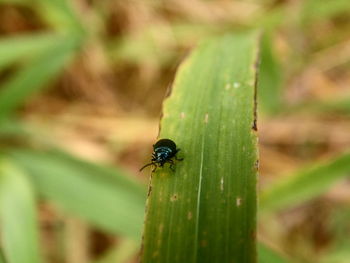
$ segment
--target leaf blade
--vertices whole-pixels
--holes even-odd
[[[127,236],[135,240],[139,240],[143,218],[145,190],[142,185],[134,180],[125,177],[120,171],[116,171],[76,159],[64,153],[55,151],[39,152],[28,150],[19,150],[11,152],[9,156],[12,158],[28,172],[39,192],[46,198],[53,201],[63,210],[81,217],[100,228],[110,232]],[[75,188],[79,185],[79,189]]]
[[[0,40],[0,69],[2,69],[15,61],[24,57],[25,56],[32,56],[41,53],[43,49],[51,48],[59,42],[66,40],[66,38],[60,35],[56,34],[52,34],[46,33],[47,34],[25,35],[4,38]]]
[[[332,160],[316,164],[310,167],[305,168],[277,181],[267,189],[262,192],[259,205],[262,212],[272,212],[287,206],[294,206],[307,201],[321,194],[328,189],[333,183],[346,176],[350,173],[350,153],[346,153],[337,157]]]
[[[160,138],[169,138],[175,141],[181,149],[181,155],[186,159],[176,164],[176,171],[172,174],[170,168],[159,169],[152,177],[145,224],[142,262],[256,262],[255,240],[256,184],[256,163],[257,159],[255,125],[255,85],[258,35],[241,33],[236,35],[228,35],[204,43],[181,65],[176,76],[171,96],[164,102]],[[242,238],[247,241],[242,243]]]
[[[264,111],[269,114],[275,114],[281,110],[283,100],[282,99],[282,75],[280,67],[273,51],[272,32],[267,32],[262,39],[261,48],[261,62],[259,74],[259,104]]]
[[[42,87],[47,82],[57,74],[71,57],[77,45],[77,39],[72,38],[71,40],[63,43],[60,43],[53,48],[46,51],[33,61],[31,66],[29,65],[20,71],[7,82],[5,83],[0,91],[0,119],[2,119],[9,115],[12,111],[30,95]]]
[[[24,174],[10,162],[2,160],[1,164],[0,187],[0,217],[2,225],[2,237],[3,251],[8,263],[20,263],[24,262],[33,263],[38,263],[42,262],[41,256],[39,250],[39,239],[36,209],[34,194],[28,181]]]

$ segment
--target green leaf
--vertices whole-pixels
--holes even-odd
[[[301,23],[304,27],[311,23],[318,22],[329,19],[341,14],[348,15],[350,8],[350,2],[347,0],[326,0],[322,1],[316,0],[305,0],[301,2],[299,6],[294,6],[287,4],[276,5],[271,9],[264,12],[252,18],[252,26],[254,27],[263,28],[269,31],[273,30],[282,25],[287,25],[293,27],[297,26],[295,24]],[[290,15],[292,11],[296,15]]]
[[[2,119],[4,120],[0,120],[0,139],[8,137],[13,136],[23,137],[28,136],[28,132],[26,128],[22,123],[17,120],[11,119]]]
[[[262,243],[259,242],[258,245],[258,258],[259,258],[258,262],[261,263],[286,263],[291,262],[284,258],[275,251],[270,248]]]
[[[328,0],[323,1],[315,0],[307,0],[303,2],[302,9],[300,13],[301,18],[303,23],[318,22],[316,21],[324,20],[328,19],[340,14],[345,14],[349,15],[350,9],[350,2],[347,0]]]
[[[336,182],[350,174],[350,154],[344,154],[330,161],[313,165],[312,167],[302,169],[289,176],[285,176],[267,188],[260,196],[260,208],[262,212],[272,212],[278,209],[294,206],[307,201],[325,192]]]
[[[39,5],[38,10],[41,14],[48,22],[51,25],[57,30],[61,32],[70,33],[76,36],[85,36],[85,30],[76,11],[74,10],[73,6],[72,1],[66,0],[49,0],[51,1],[43,0],[36,0]]]
[[[42,262],[39,251],[38,228],[36,210],[35,200],[32,189],[24,173],[11,163],[1,159],[0,166],[0,207],[1,237],[4,255],[8,263],[37,263]]]
[[[259,107],[265,112],[270,114],[274,114],[278,113],[281,109],[282,103],[282,73],[279,65],[275,56],[273,52],[273,44],[271,40],[271,32],[264,35],[262,40],[261,59],[261,63],[259,73],[259,92],[258,96],[259,100]]]
[[[61,208],[65,211],[81,217],[82,218],[104,230],[114,233],[124,235],[136,240],[140,238],[143,219],[145,197],[146,195],[145,188],[139,183],[126,177],[126,175],[119,170],[103,167],[79,160],[60,152],[55,151],[39,152],[28,150],[18,150],[10,153],[11,157],[28,172],[39,192],[46,198],[55,202]]]
[[[320,261],[322,263],[348,263],[349,261],[350,256],[349,247],[350,246],[349,241],[347,245],[346,243],[346,246],[337,247],[335,250],[323,255]]]
[[[176,162],[174,173],[167,164],[164,168],[159,168],[152,174],[144,232],[142,262],[174,262],[203,262],[243,262],[247,263],[256,262],[256,208],[257,144],[255,128],[255,90],[258,38],[256,33],[237,33],[210,40],[200,45],[178,70],[171,95],[164,103],[160,137],[173,139],[181,150],[179,154],[185,160]]]
[[[1,248],[0,249],[0,263],[6,263],[4,258],[3,255]]]
[[[25,5],[23,4],[29,4],[27,3],[33,0],[0,0],[0,4],[15,4],[19,5],[17,4],[21,4]]]
[[[30,95],[38,90],[52,78],[57,75],[71,57],[77,46],[77,39],[73,38],[62,43],[59,43],[53,48],[46,51],[24,68],[15,74],[10,80],[5,83],[0,91],[0,119],[7,117],[12,111]]]
[[[346,96],[342,98],[331,98],[320,100],[316,100],[304,102],[288,108],[288,112],[291,113],[296,113],[294,112],[301,113],[306,112],[310,113],[323,114],[323,115],[328,113],[332,114],[336,113],[337,114],[349,115],[350,113],[350,97]]]
[[[0,70],[5,67],[14,62],[25,57],[32,57],[41,53],[45,50],[52,47],[56,46],[58,42],[66,42],[67,38],[57,34],[38,34],[36,35],[26,35],[4,38],[0,39]]]
[[[67,0],[49,0],[51,1],[43,0],[0,0],[0,3],[15,4],[20,4],[28,7],[29,8],[34,8],[52,27],[58,31],[66,33],[71,33],[75,36],[82,36],[82,37],[86,35],[86,31],[79,15],[82,16],[75,8],[74,2]],[[94,25],[91,22],[90,25]],[[90,31],[92,29],[90,26]]]

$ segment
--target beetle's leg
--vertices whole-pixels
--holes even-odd
[[[180,148],[176,150],[175,159],[175,160],[180,161],[181,161],[185,158],[177,158],[176,154],[181,150]]]
[[[170,163],[170,169],[173,171],[175,171],[174,166],[174,161],[170,159],[171,160],[167,160],[168,163]]]
[[[157,165],[154,163],[152,163],[154,166],[152,170],[152,172],[155,172],[157,168]]]
[[[152,161],[151,163],[149,163],[143,166],[139,171],[141,171],[145,168],[151,165],[155,165],[154,164]]]
[[[175,156],[175,160],[180,161],[184,160],[184,158],[177,158],[177,156]]]

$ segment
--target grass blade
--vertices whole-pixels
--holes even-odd
[[[63,67],[71,56],[77,45],[77,40],[73,38],[66,42],[60,43],[53,48],[45,52],[19,72],[11,79],[6,83],[5,83],[0,91],[0,119],[4,118],[10,113],[31,94],[43,87],[44,84],[58,73]]]
[[[308,23],[320,21],[328,19],[340,14],[348,14],[350,10],[350,2],[347,0],[322,1],[314,0],[307,0],[303,2],[302,9],[300,13],[302,22],[306,24]]]
[[[1,236],[4,255],[6,258],[8,263],[37,263],[42,262],[39,251],[38,232],[36,209],[34,195],[25,175],[11,163],[1,159],[0,166],[0,207],[1,231]]]
[[[177,73],[171,96],[165,101],[161,126],[160,138],[169,138],[175,141],[181,149],[181,155],[186,159],[176,164],[176,172],[172,172],[167,166],[163,169],[159,169],[152,175],[144,232],[142,262],[174,262],[212,262],[243,262],[247,263],[256,262],[256,195],[257,155],[255,125],[255,87],[258,36],[252,33],[228,35],[204,43],[182,64]]]
[[[261,58],[261,63],[259,73],[259,103],[260,107],[267,113],[272,114],[276,114],[281,110],[282,102],[282,73],[280,67],[272,49],[273,45],[271,39],[271,33],[266,33],[262,39]]]
[[[330,161],[314,165],[311,167],[303,169],[289,176],[283,178],[276,182],[263,192],[260,197],[260,203],[259,207],[262,212],[271,212],[286,207],[294,206],[307,201],[321,194],[330,188],[331,185],[350,173],[350,153],[344,154]]]
[[[42,152],[38,152],[27,150],[19,150],[9,153],[11,157],[28,172],[39,192],[45,197],[53,201],[61,208],[66,211],[78,216],[103,229],[111,232],[127,236],[136,240],[140,239],[144,210],[145,188],[139,183],[126,177],[122,172],[88,163],[74,158],[61,152],[54,151]]]
[[[298,113],[309,112],[313,113],[314,114],[338,114],[349,115],[350,113],[350,97],[346,96],[342,98],[329,99],[325,100],[316,100],[298,104],[294,106],[288,108],[288,112]]]
[[[38,10],[41,14],[51,26],[53,26],[56,30],[67,33],[67,32],[77,36],[77,35],[84,36],[86,32],[80,20],[76,11],[73,6],[73,2],[68,0],[49,0],[51,1],[43,0],[38,0],[39,7]]]
[[[0,40],[0,70],[13,62],[26,56],[31,57],[40,54],[44,50],[53,46],[57,45],[57,42],[62,42],[67,39],[57,34],[38,34],[36,35],[25,35],[13,37],[4,38]]]

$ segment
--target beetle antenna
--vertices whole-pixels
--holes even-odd
[[[139,170],[140,172],[145,168],[151,165],[155,165],[154,164],[152,161],[151,163],[149,163],[145,165]]]

